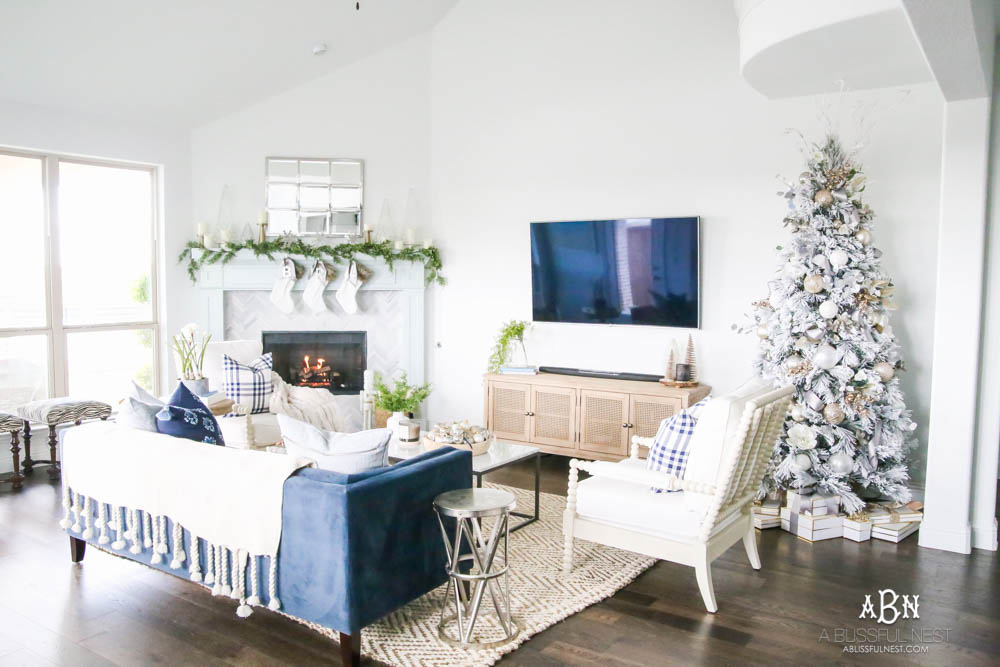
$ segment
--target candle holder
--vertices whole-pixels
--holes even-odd
[[[699,383],[691,378],[691,364],[679,363],[675,365],[674,378],[665,378],[660,379],[660,383],[668,386],[681,388],[697,386]]]
[[[257,239],[258,243],[265,243],[267,239],[268,222],[264,221],[258,223],[258,234]]]

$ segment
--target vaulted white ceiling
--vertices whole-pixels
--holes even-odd
[[[132,121],[191,127],[321,75],[431,28],[458,0],[362,0],[358,11],[353,0],[166,0],[155,2],[128,0],[3,0],[0,4],[0,99],[64,109]],[[313,56],[312,47],[323,42],[330,48],[324,56]]]

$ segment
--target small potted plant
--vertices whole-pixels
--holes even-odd
[[[404,371],[391,389],[380,375],[376,374],[374,386],[374,404],[377,409],[392,413],[386,421],[386,427],[394,430],[400,420],[412,414],[429,395],[431,391],[431,386],[428,382],[420,386],[410,385],[407,380],[407,376]]]
[[[182,328],[180,332],[173,337],[172,343],[176,358],[179,376],[178,381],[186,386],[194,395],[204,395],[209,393],[208,379],[203,376],[202,370],[206,347],[211,338],[211,334],[204,332],[194,323],[189,323]]]
[[[504,324],[498,334],[488,362],[488,372],[497,373],[515,357],[515,366],[526,370],[530,368],[528,364],[526,350],[524,342],[525,333],[532,326],[529,322],[521,320],[513,320]]]

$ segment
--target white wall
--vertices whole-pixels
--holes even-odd
[[[190,236],[190,161],[185,132],[178,129],[158,127],[133,127],[99,118],[73,114],[42,107],[0,102],[0,146],[147,163],[160,165],[162,201],[162,236],[160,264],[161,270],[161,342],[193,317],[197,311],[187,298],[192,288],[183,268],[176,263],[176,258]],[[169,360],[164,343],[161,353],[161,379],[168,387],[170,371],[166,366]],[[113,248],[116,239],[109,237],[106,242]],[[95,262],[108,258],[94,258]]]
[[[787,238],[775,173],[795,177],[803,168],[796,143],[782,132],[792,126],[818,138],[817,101],[811,98],[768,103],[739,78],[736,21],[730,4],[651,0],[622,3],[570,0],[544,2],[464,0],[433,30],[431,73],[432,207],[436,239],[440,239],[449,285],[434,294],[428,372],[438,388],[427,403],[431,417],[481,415],[480,379],[495,331],[505,319],[530,317],[529,221],[646,216],[700,215],[703,222],[703,329],[694,333],[702,378],[722,392],[749,376],[754,340],[730,331],[751,300],[766,295],[765,283],[776,264],[772,248]],[[939,190],[942,102],[933,85],[923,85],[901,103],[898,90],[849,97],[846,108],[858,101],[878,103],[877,123],[863,157],[870,179],[868,200],[879,215],[875,235],[889,273],[897,279],[902,308],[893,320],[906,356],[905,388],[925,442],[935,286],[933,272]],[[529,355],[533,363],[661,374],[671,338],[681,345],[687,330],[537,323],[530,338]],[[922,464],[917,463],[913,475],[922,479]]]
[[[429,73],[429,37],[423,34],[342,69],[285,92],[192,131],[193,196],[195,219],[216,225],[222,190],[229,185],[221,223],[242,228],[247,221],[255,221],[264,204],[264,165],[266,156],[327,157],[348,157],[365,159],[365,221],[377,224],[384,200],[388,200],[396,227],[401,227],[410,188],[426,202],[428,183],[429,106],[426,98]]]
[[[790,126],[819,139],[818,100],[810,98],[768,103],[739,77],[736,20],[729,2],[550,0],[546,2],[463,0],[429,33],[200,128],[193,133],[192,162],[195,218],[214,220],[223,184],[230,185],[233,219],[252,220],[263,203],[263,158],[270,154],[361,157],[366,160],[368,220],[376,223],[383,198],[390,199],[398,225],[408,189],[415,186],[430,204],[430,233],[442,249],[448,286],[429,290],[426,370],[436,389],[424,408],[429,418],[482,417],[481,376],[497,327],[510,318],[530,319],[529,221],[609,217],[697,215],[703,219],[703,329],[694,332],[702,378],[723,392],[749,376],[754,340],[731,332],[751,301],[764,295],[775,261],[772,249],[787,238],[776,173],[795,177],[803,168],[796,141],[783,133]],[[886,269],[896,278],[902,308],[893,320],[908,362],[904,385],[920,426],[917,437],[926,441],[935,286],[934,274],[941,150],[942,100],[934,86],[916,86],[905,100],[899,90],[884,90],[846,98],[844,117],[856,102],[875,103],[875,127],[862,157],[870,178],[869,201],[879,215],[875,241],[885,252]],[[533,363],[653,373],[663,372],[668,341],[684,344],[688,331],[657,328],[538,324],[530,335],[529,354]],[[922,480],[923,463],[915,463],[914,476]]]

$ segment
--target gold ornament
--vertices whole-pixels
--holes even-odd
[[[874,365],[873,369],[882,381],[883,382],[889,382],[894,376],[895,371],[892,365],[887,362],[880,362]]]
[[[816,192],[814,196],[814,201],[821,206],[830,206],[833,202],[833,196],[829,189],[821,189]]]
[[[846,416],[844,411],[838,403],[830,403],[825,406],[823,413],[827,422],[833,425],[840,424]]]
[[[804,279],[803,286],[806,291],[810,293],[815,294],[823,291],[825,286],[823,276],[819,274],[811,274]]]
[[[863,245],[867,245],[871,244],[872,240],[872,236],[871,231],[864,229],[858,231],[855,235],[856,240]]]
[[[870,307],[880,303],[880,298],[870,293],[867,288],[862,288],[855,296],[855,300],[860,310],[867,311]]]

